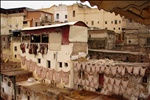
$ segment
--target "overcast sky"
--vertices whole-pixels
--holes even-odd
[[[60,3],[68,5],[72,5],[73,3],[80,2],[80,0],[68,1],[70,0],[67,1],[63,0],[65,1],[60,1],[56,0],[52,1],[45,1],[47,0],[43,1],[26,1],[28,0],[24,1],[10,1],[2,0],[1,3],[1,8],[9,9],[10,8],[26,7],[27,7],[35,9],[47,8],[50,7],[55,4],[55,5],[62,4]],[[90,6],[88,2],[86,2],[82,4],[88,4],[86,5]]]

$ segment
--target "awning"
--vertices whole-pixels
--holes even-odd
[[[124,16],[126,18],[131,19],[142,24],[144,24],[148,26],[150,26],[150,1],[148,0],[109,0],[111,1],[107,0],[79,0],[82,2],[88,1],[89,2],[91,6],[95,6],[95,5],[97,6],[99,10],[104,9],[104,10],[109,12],[113,12],[117,15],[118,14],[120,14],[120,16]]]

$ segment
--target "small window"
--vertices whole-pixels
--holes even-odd
[[[41,59],[39,57],[38,62],[39,63],[41,63]]]
[[[17,51],[17,46],[15,46],[14,49],[14,51]]]
[[[111,21],[111,24],[113,24],[113,21]]]
[[[65,19],[67,19],[67,15],[65,15]]]
[[[85,23],[88,24],[88,22]]]
[[[2,92],[4,92],[4,88],[2,86]]]
[[[115,31],[115,28],[114,29]]]
[[[27,96],[27,100],[30,100],[30,96]]]
[[[73,11],[73,17],[75,17],[75,11]]]
[[[5,37],[4,36],[3,41],[5,41]]]
[[[23,21],[23,24],[27,24],[27,21]]]
[[[115,20],[115,24],[117,24],[117,20]]]
[[[51,68],[51,63],[48,59],[47,61],[47,64],[48,68]]]
[[[121,23],[121,21],[118,22]]]
[[[94,25],[94,21],[91,21],[91,25]]]
[[[9,33],[13,32],[11,31],[13,30],[9,30]]]
[[[120,27],[117,29],[120,30]]]
[[[68,67],[68,63],[64,63],[65,67]]]
[[[107,24],[107,21],[105,21],[105,24]]]
[[[98,23],[99,25],[99,20]]]
[[[20,88],[18,88],[18,94],[20,94]]]
[[[59,67],[62,68],[62,62],[59,62]]]
[[[8,82],[8,86],[11,86],[11,82]]]
[[[17,58],[17,55],[15,55],[15,58]]]
[[[108,27],[104,28],[107,29],[107,28]]]
[[[59,14],[57,13],[56,15],[56,19],[59,19]]]
[[[38,26],[38,22],[35,22],[35,26]]]

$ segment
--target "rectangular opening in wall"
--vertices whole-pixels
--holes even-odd
[[[51,68],[51,63],[48,59],[47,61],[47,67],[50,68]]]
[[[59,67],[62,68],[62,62],[59,62]]]
[[[17,55],[15,55],[15,58],[17,58]]]
[[[73,11],[73,17],[75,17],[75,11]]]
[[[27,100],[30,100],[30,96],[27,96]]]
[[[20,88],[18,88],[18,94],[20,94]]]
[[[39,57],[38,59],[38,63],[41,63],[41,59]]]
[[[11,82],[8,82],[8,86],[11,86]]]
[[[68,67],[68,63],[64,63],[65,67]]]
[[[17,46],[14,46],[14,51],[17,51]]]
[[[4,92],[4,88],[2,86],[2,92]]]

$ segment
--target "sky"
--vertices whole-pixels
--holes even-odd
[[[68,1],[70,0],[66,1],[65,0],[63,1],[57,1],[59,0],[49,1],[46,0],[42,1],[31,1],[33,0],[29,1],[25,0],[27,1],[12,1],[14,0],[10,1],[2,0],[1,3],[1,8],[7,9],[11,8],[26,7],[32,8],[35,9],[48,8],[55,4],[56,5],[61,4],[72,5],[73,3],[80,2],[80,0],[76,0]],[[87,1],[82,4],[85,4],[89,6],[91,5],[87,2]]]

